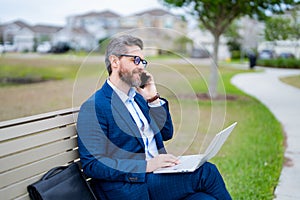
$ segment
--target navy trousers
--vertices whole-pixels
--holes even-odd
[[[194,172],[193,173],[157,174],[147,174],[147,183],[149,191],[150,198],[154,200],[166,200],[185,199],[192,200],[196,199],[207,200],[217,199],[226,200],[230,200],[231,198],[225,186],[225,184],[216,166],[208,162],[207,162]]]
[[[103,191],[103,188],[98,184],[96,184],[92,187],[99,199],[113,199],[117,200],[122,199],[135,200],[217,200],[232,200],[226,188],[224,181],[215,165],[208,162],[206,162],[198,169],[192,173],[157,174],[151,173],[147,174],[146,183],[129,183],[119,182],[110,184],[114,184],[115,189]]]

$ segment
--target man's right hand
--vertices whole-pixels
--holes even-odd
[[[152,172],[157,169],[159,168],[168,167],[176,165],[180,163],[178,159],[178,158],[171,154],[160,154],[147,161],[147,165],[146,172]]]

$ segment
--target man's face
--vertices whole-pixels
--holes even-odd
[[[134,63],[134,57],[131,57],[123,56],[121,57],[120,58],[120,62],[119,75],[120,79],[131,87],[139,87],[141,84],[141,75],[144,70],[144,67],[141,61],[139,65],[138,65]],[[134,56],[138,56],[142,59],[144,59],[144,57],[141,50],[138,46],[129,46],[128,48],[127,46],[128,52],[126,55]]]

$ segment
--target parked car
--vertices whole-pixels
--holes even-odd
[[[51,50],[52,46],[51,46],[50,42],[43,42],[43,43],[37,46],[37,52],[40,53],[47,53],[51,52]]]
[[[0,44],[0,54],[4,53],[4,46]]]
[[[7,52],[15,52],[17,50],[16,46],[8,42],[5,42],[4,45],[4,51]]]
[[[269,59],[276,58],[276,54],[275,51],[271,50],[263,50],[259,53],[258,58],[261,59]]]
[[[199,48],[194,48],[191,53],[191,57],[194,58],[209,58],[210,56],[209,52],[205,49]]]
[[[279,57],[282,58],[295,58],[295,55],[289,52],[283,52],[279,54]]]
[[[51,52],[54,53],[63,53],[67,52],[71,49],[69,44],[66,42],[58,42],[58,43],[54,45],[51,49]]]

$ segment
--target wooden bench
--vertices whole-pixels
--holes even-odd
[[[71,108],[43,114],[8,121],[0,122],[0,195],[1,200],[15,199],[30,199],[26,189],[28,185],[37,181],[49,170],[54,167],[68,164],[79,160],[79,153],[78,155],[76,124],[79,108]]]

